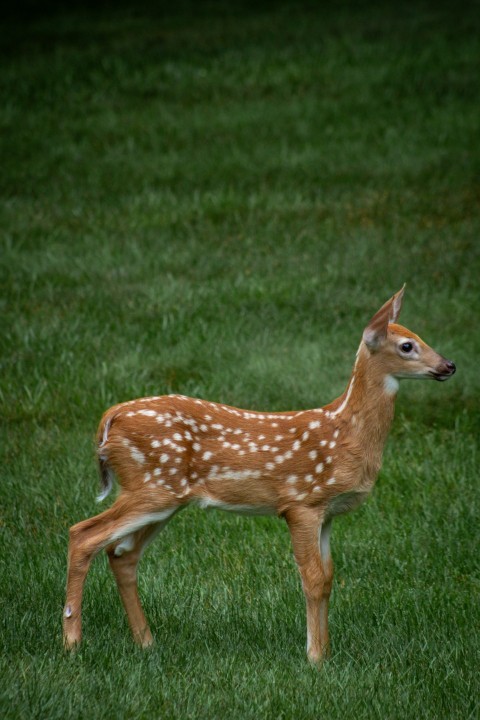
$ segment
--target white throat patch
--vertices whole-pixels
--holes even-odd
[[[391,375],[387,375],[384,379],[384,387],[385,391],[388,395],[392,395],[396,394],[399,388],[399,382],[395,377]]]

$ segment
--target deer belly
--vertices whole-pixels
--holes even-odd
[[[209,496],[201,496],[197,501],[198,506],[204,509],[214,508],[239,514],[250,515],[272,515],[276,514],[275,508],[271,506],[254,505],[238,503],[227,503],[217,498],[213,498]]]
[[[236,513],[254,515],[276,514],[276,497],[272,490],[263,484],[255,471],[243,470],[232,470],[207,479],[198,484],[194,492],[196,496],[196,504],[203,508],[216,508]]]

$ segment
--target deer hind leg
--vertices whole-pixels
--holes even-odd
[[[107,549],[108,558],[130,626],[135,642],[142,647],[149,647],[153,642],[153,638],[142,608],[138,594],[137,575],[137,569],[139,561],[145,549],[165,526],[173,514],[160,522],[149,525],[125,537],[119,542]]]
[[[290,531],[295,558],[301,575],[303,589],[306,601],[307,621],[307,654],[310,661],[315,664],[319,664],[328,653],[328,626],[327,622],[328,604],[327,592],[331,584],[331,578],[325,570],[319,545],[319,536],[321,525],[321,519],[317,510],[307,508],[291,509],[285,514]]]
[[[333,563],[330,550],[330,537],[332,521],[331,519],[322,524],[319,534],[319,545],[323,569],[324,580],[320,605],[320,634],[322,641],[324,656],[329,658],[330,654],[330,645],[328,623],[328,614],[329,602],[333,580]]]
[[[67,649],[73,649],[81,640],[81,607],[84,583],[91,561],[102,550],[113,543],[149,525],[166,521],[178,509],[178,504],[173,504],[173,498],[149,497],[136,497],[133,502],[128,493],[123,493],[108,510],[94,517],[74,525],[70,530],[66,599],[63,620],[64,644]]]

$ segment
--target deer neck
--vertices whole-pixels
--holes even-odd
[[[362,341],[359,348],[354,368],[348,385],[344,393],[326,409],[330,418],[340,431],[344,429],[350,442],[354,443],[369,463],[380,466],[383,449],[394,415],[394,407],[398,383],[382,369],[382,360],[379,355],[371,354]]]

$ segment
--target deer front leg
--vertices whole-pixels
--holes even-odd
[[[307,622],[307,654],[310,661],[314,664],[319,664],[329,652],[328,623],[328,602],[332,580],[332,567],[328,560],[323,561],[319,544],[321,529],[321,517],[317,509],[302,508],[287,511],[286,518],[290,530],[295,558],[301,575],[303,589],[306,600]]]

